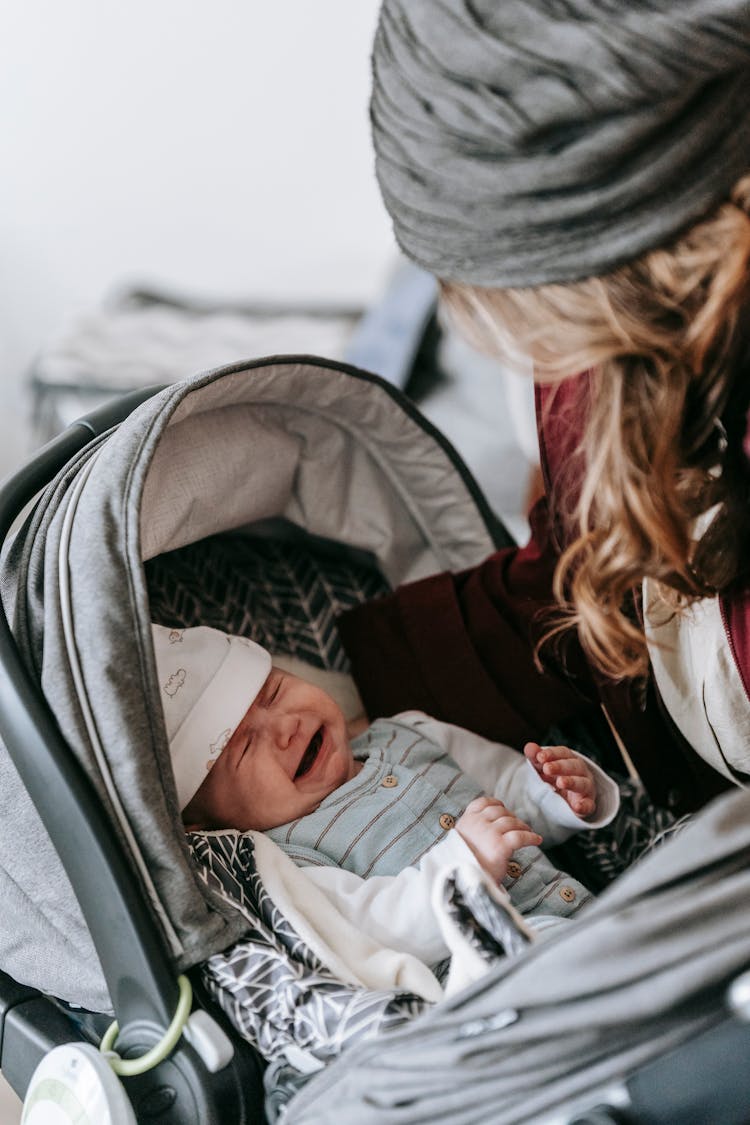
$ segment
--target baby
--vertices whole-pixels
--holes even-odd
[[[344,914],[386,945],[414,954],[431,966],[449,954],[431,908],[432,886],[446,866],[477,864],[507,890],[514,906],[536,932],[564,923],[591,895],[580,883],[554,868],[538,845],[559,843],[574,831],[602,826],[614,817],[619,801],[617,786],[597,766],[567,747],[527,743],[523,754],[417,712],[348,726],[339,705],[320,687],[271,665],[270,655],[254,642],[205,627],[177,630],[153,626],[155,655],[179,803],[187,828],[258,830],[266,833],[300,865]]]

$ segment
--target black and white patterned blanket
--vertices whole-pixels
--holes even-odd
[[[251,925],[248,935],[226,952],[212,956],[203,966],[203,982],[239,1032],[257,1047],[263,1057],[299,1076],[294,1085],[341,1053],[344,1047],[402,1024],[425,1009],[425,1001],[411,993],[379,992],[350,985],[338,979],[305,943],[270,898],[257,871],[252,836],[233,831],[213,833],[192,832],[187,838],[203,879],[216,891],[230,898],[243,912]]]
[[[202,878],[214,891],[231,899],[249,921],[249,933],[225,952],[211,956],[202,966],[202,982],[240,1034],[254,1045],[270,1064],[265,1075],[268,1118],[274,1121],[288,1101],[312,1074],[339,1056],[347,1047],[383,1034],[422,1014],[430,1003],[409,991],[368,988],[341,980],[307,944],[271,898],[259,874],[252,835],[230,831],[189,833],[188,841]],[[460,869],[447,878],[442,892],[443,907],[455,934],[454,947],[470,949],[488,969],[500,957],[519,952],[527,942],[510,917],[478,879],[467,880]],[[435,969],[447,973],[448,962]]]

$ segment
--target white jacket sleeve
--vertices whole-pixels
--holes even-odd
[[[391,948],[413,955],[428,965],[434,965],[450,955],[450,950],[444,939],[432,904],[433,888],[446,868],[469,864],[479,868],[478,861],[456,830],[452,830],[424,855],[417,866],[408,867],[395,876],[371,876],[366,879],[341,868],[307,866],[304,873],[347,919],[366,930],[370,937]]]
[[[613,819],[619,807],[619,790],[615,782],[594,763],[583,755],[576,755],[586,760],[593,774],[596,790],[594,815],[585,819],[578,817],[559,793],[541,777],[523,754],[506,745],[490,741],[465,729],[433,719],[423,713],[414,711],[394,716],[394,720],[413,726],[442,747],[454,760],[461,769],[481,786],[484,792],[499,799],[516,815],[542,836],[547,846],[561,843],[575,832],[603,827]]]

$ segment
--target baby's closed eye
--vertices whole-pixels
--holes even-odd
[[[259,702],[265,708],[271,707],[278,697],[281,689],[283,678],[283,674],[279,673],[275,675],[273,670],[263,687]]]

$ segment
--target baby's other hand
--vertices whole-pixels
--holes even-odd
[[[505,876],[509,860],[515,851],[525,846],[538,845],[542,842],[542,837],[533,831],[495,798],[479,797],[471,802],[457,822],[455,828],[474,853],[484,869],[499,883]]]
[[[574,813],[581,818],[589,817],[594,813],[596,805],[596,789],[593,774],[587,761],[566,746],[555,746],[541,747],[536,743],[530,742],[525,745],[524,754],[542,778],[561,795]]]

